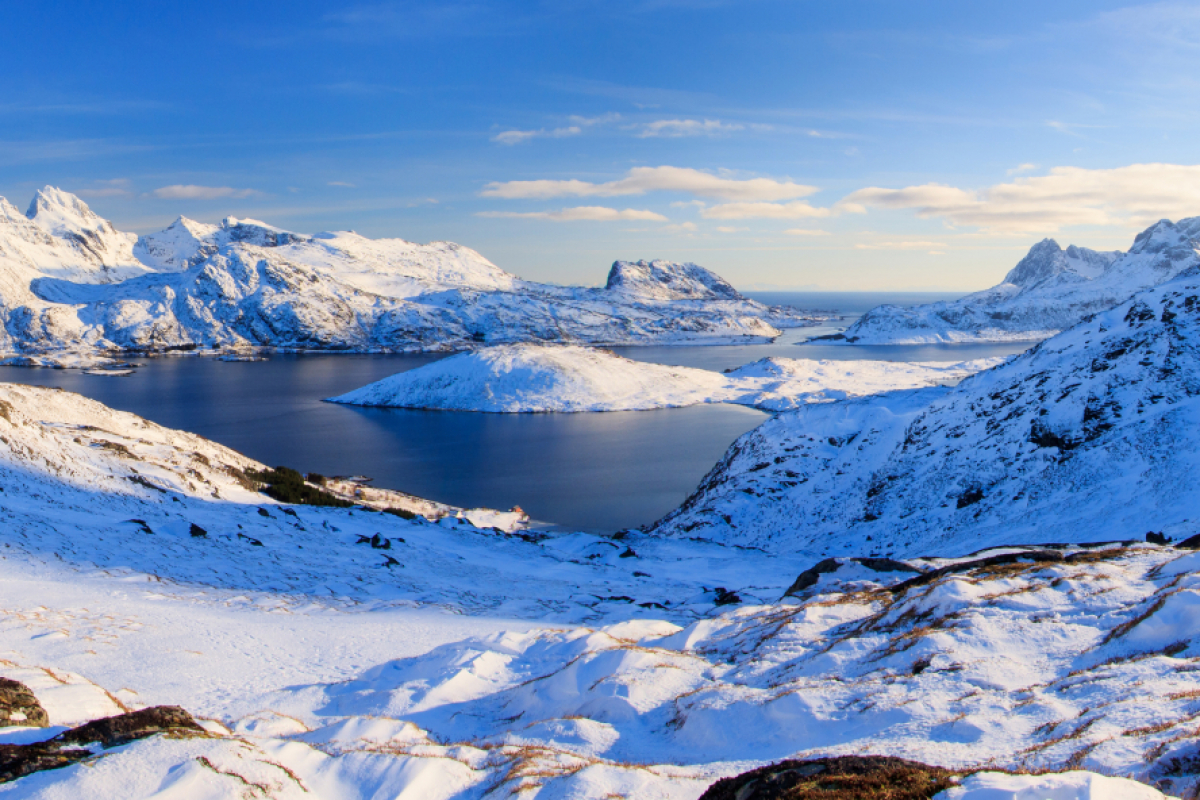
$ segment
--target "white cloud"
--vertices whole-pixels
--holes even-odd
[[[515,145],[536,138],[563,138],[578,135],[582,132],[582,128],[576,125],[550,129],[543,129],[523,131],[519,130],[509,130],[496,134],[491,140],[498,143],[508,145]]]
[[[558,222],[577,221],[616,221],[620,220],[669,221],[663,215],[647,210],[628,209],[620,210],[612,208],[595,206],[564,208],[558,211],[526,212],[501,212],[497,211],[479,212],[477,216],[493,218],[505,218],[538,219]]]
[[[828,231],[813,229],[792,228],[784,231],[785,234],[796,236],[813,237],[827,236],[832,235]]]
[[[722,204],[703,209],[700,213],[703,218],[734,220],[757,218],[792,219],[829,217],[835,212],[828,208],[815,207],[804,201],[794,201],[787,203],[753,202],[738,202]]]
[[[860,243],[855,245],[855,249],[874,250],[911,250],[937,248],[944,248],[948,246],[944,243],[931,241],[907,240],[898,242]]]
[[[355,188],[355,184],[343,181],[332,181],[328,182],[328,186],[334,187]]]
[[[765,178],[739,179],[724,177],[688,168],[662,166],[658,167],[639,167],[631,169],[624,178],[606,183],[594,183],[578,180],[545,180],[494,182],[486,185],[481,196],[511,199],[537,199],[566,196],[608,196],[639,195],[652,191],[672,191],[686,193],[701,197],[750,201],[782,200],[807,196],[817,191],[816,187]]]
[[[672,138],[707,135],[711,136],[730,132],[743,130],[745,126],[735,123],[725,123],[718,120],[670,119],[665,119],[646,123],[640,126],[639,138],[667,137]]]
[[[164,199],[207,199],[230,198],[244,198],[262,194],[255,189],[240,189],[229,187],[214,187],[194,185],[171,185],[155,189],[152,194],[157,197]]]
[[[1007,170],[1007,175],[1015,175],[1036,170],[1039,165],[1032,163],[1023,163],[1014,168]]]
[[[1113,169],[1052,168],[1046,176],[1026,177],[975,191],[937,184],[926,184],[899,189],[867,188],[854,192],[841,202],[842,207],[867,206],[913,210],[922,218],[940,218],[953,225],[973,226],[996,232],[1051,232],[1070,225],[1110,225],[1143,226],[1164,217],[1176,219],[1200,214],[1200,165],[1137,164]]]
[[[749,230],[748,228],[727,226],[719,226],[715,229],[719,232],[724,233],[732,233],[743,232]]]

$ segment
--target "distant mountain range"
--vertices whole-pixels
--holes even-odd
[[[1160,284],[1200,265],[1200,216],[1174,222],[1161,220],[1138,235],[1129,251],[1097,251],[1071,245],[1064,250],[1052,238],[1041,241],[1011,270],[999,285],[951,302],[940,302],[906,308],[885,304],[868,312],[843,333],[830,338],[850,344],[904,344],[908,343],[1038,341],[1074,325],[1089,314],[1106,310],[1141,290]]]
[[[398,239],[373,240],[351,232],[296,234],[253,220],[228,217],[217,226],[180,218],[162,232],[143,236],[121,232],[72,194],[48,186],[38,193],[25,214],[0,197],[0,349],[13,353],[215,347],[264,347],[371,351],[455,349],[479,343],[546,341],[599,344],[765,339],[779,335],[781,327],[804,326],[820,318],[788,308],[771,308],[743,297],[722,279],[699,266],[662,261],[615,262],[604,289],[557,286],[525,281],[495,266],[475,251],[446,241],[421,245]]]

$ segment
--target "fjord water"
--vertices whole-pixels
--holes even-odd
[[[268,464],[331,475],[368,475],[378,485],[461,506],[507,508],[518,504],[537,519],[589,530],[611,531],[652,522],[679,504],[740,435],[757,426],[767,415],[741,406],[710,405],[649,411],[566,414],[506,414],[362,408],[325,403],[321,400],[442,358],[446,355],[328,355],[274,355],[266,362],[225,362],[200,357],[164,357],[144,360],[131,378],[88,375],[76,370],[10,368],[0,371],[0,380],[64,388],[171,427],[195,432]],[[620,354],[639,360],[720,370],[768,357],[952,361],[1018,352],[1027,345],[845,347],[801,344],[804,339],[846,327],[849,318],[829,327],[791,330],[774,343],[758,345],[614,348]],[[927,302],[944,296],[875,296],[840,298],[850,318],[876,302]],[[829,309],[831,297],[774,293],[755,296],[765,302]]]

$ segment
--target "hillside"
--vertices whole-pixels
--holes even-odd
[[[1191,478],[1198,468],[1194,433],[1200,412],[1200,278],[1189,274],[1133,297],[993,369],[968,378],[953,389],[931,388],[808,407],[774,418],[735,443],[695,494],[653,529],[660,535],[696,536],[779,551],[810,550],[833,555],[875,552],[905,555],[961,553],[1004,542],[1073,542],[1128,538],[1130,533],[1191,531],[1200,517],[1200,492]]]

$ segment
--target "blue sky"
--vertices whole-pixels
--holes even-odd
[[[616,258],[696,260],[746,288],[977,289],[993,284],[1039,238],[1122,250],[1150,220],[1200,215],[1200,3],[1045,2],[722,0],[571,0],[511,2],[95,2],[10,4],[0,34],[0,192],[21,207],[47,182],[75,192],[123,229],[148,233],[181,214],[205,221],[247,215],[295,230],[353,229],[368,235],[462,242],[523,277],[569,283],[598,283]]]

